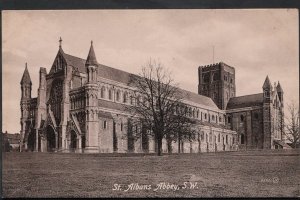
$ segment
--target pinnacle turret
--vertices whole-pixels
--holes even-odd
[[[27,66],[27,62],[25,65],[25,69],[20,83],[23,84],[28,84],[32,85],[31,79],[29,73]]]
[[[263,89],[272,89],[272,86],[268,76],[268,74],[263,85]]]
[[[91,41],[91,44],[88,56],[86,61],[86,65],[98,65],[98,64],[95,54],[93,46],[93,41]]]
[[[64,52],[62,48],[62,38],[60,36],[59,43],[59,53],[60,51],[63,55]]]
[[[282,88],[279,82],[279,80],[276,88],[277,92],[283,92]]]

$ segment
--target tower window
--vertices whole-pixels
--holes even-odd
[[[222,119],[220,115],[219,120],[219,122],[222,122]]]
[[[244,116],[242,114],[240,117],[241,122],[245,121],[244,120]]]
[[[103,129],[107,129],[107,121],[103,121]]]
[[[241,136],[241,144],[244,144],[245,140],[244,135],[243,133]]]
[[[217,81],[219,78],[218,79],[219,75],[218,73],[214,73],[213,76],[213,81]]]
[[[255,113],[254,116],[255,119],[258,119],[258,113]]]
[[[228,123],[231,123],[231,117],[229,115],[228,117],[227,120],[228,118]]]
[[[231,83],[233,83],[233,79],[231,77],[230,82]]]
[[[265,95],[265,97],[269,97],[270,95],[269,91],[266,90],[264,93]]]
[[[206,119],[207,119],[207,115],[206,112],[204,116],[205,118]]]
[[[203,75],[203,79],[205,83],[208,83],[209,81],[209,75],[210,74],[206,73]]]

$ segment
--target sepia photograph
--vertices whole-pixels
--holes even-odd
[[[2,10],[2,33],[2,198],[49,198],[166,197],[170,198],[177,197],[300,197],[299,158],[300,154],[299,121],[299,9],[275,9],[122,9],[60,10]]]

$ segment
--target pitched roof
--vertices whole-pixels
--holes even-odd
[[[78,71],[82,73],[86,73],[86,69],[85,64],[86,60],[81,58],[77,57],[64,53],[63,55],[67,63],[67,65],[70,65],[76,68],[78,68]]]
[[[195,93],[182,89],[179,88],[179,91],[182,92],[183,96],[185,100],[188,100],[192,102],[201,104],[215,109],[219,109],[218,108],[211,98],[209,97],[208,97]]]
[[[26,63],[24,72],[20,83],[23,84],[23,83],[27,83],[32,84],[31,80],[27,66],[27,63]]]
[[[204,121],[200,121],[200,124],[206,126],[211,126],[217,128],[228,129],[231,130],[229,128],[222,124],[212,123]]]
[[[98,77],[99,76],[108,79],[123,83],[127,85],[129,85],[133,79],[134,77],[138,77],[138,76],[121,70],[114,68],[110,67],[100,64],[99,63],[97,70]]]
[[[118,82],[128,85],[132,82],[133,79],[139,77],[138,75],[133,74],[114,68],[102,64],[98,64],[97,71],[98,76],[104,78]],[[182,93],[186,100],[192,101],[192,102],[200,104],[216,109],[218,109],[218,108],[211,98],[179,88],[179,91],[182,92]],[[85,60],[68,54],[64,53],[65,58],[68,64],[78,68],[79,72],[86,73]]]
[[[132,79],[138,77],[138,76],[121,70],[110,67],[100,64],[98,68],[98,76],[108,79],[123,83],[127,85],[131,83]],[[211,98],[195,93],[182,89],[178,88],[179,90],[185,98],[185,100],[187,100],[217,109],[219,109],[218,108]]]
[[[263,88],[268,88],[268,89],[272,88],[272,86],[268,76],[267,76],[263,85]]]
[[[98,116],[101,117],[110,119],[114,119],[113,118],[110,112],[107,112],[99,111]]]
[[[113,102],[100,99],[98,100],[98,104],[102,107],[116,110],[125,111],[126,109],[126,105],[121,104]]]
[[[91,40],[91,44],[88,56],[86,62],[87,65],[96,65],[98,64],[95,53],[93,47],[93,43]]]
[[[247,95],[238,97],[234,97],[230,98],[226,108],[226,110],[234,109],[239,108],[255,106],[259,106],[262,105],[263,101],[263,93],[259,93],[257,94]]]

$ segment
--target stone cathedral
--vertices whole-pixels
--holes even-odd
[[[21,146],[21,151],[60,152],[103,153],[152,153],[157,152],[157,144],[154,138],[146,135],[135,140],[127,136],[129,132],[128,120],[130,116],[125,107],[136,103],[132,98],[135,89],[128,85],[132,74],[101,64],[97,61],[92,42],[86,60],[68,54],[63,51],[60,38],[59,49],[49,72],[41,66],[39,73],[39,80],[38,95],[35,99],[31,97],[32,84],[28,69],[27,64],[21,81]],[[235,76],[234,68],[221,62],[217,64],[198,67],[199,77],[198,94],[180,89],[185,96],[184,103],[188,109],[189,117],[196,121],[197,137],[192,141],[172,141],[172,152],[188,153],[226,151],[234,151],[240,149],[255,148],[259,149],[282,148],[281,138],[283,129],[279,126],[283,119],[283,91],[279,83],[273,87],[267,76],[262,88],[262,93],[251,95],[236,97]],[[169,152],[164,138],[163,143],[163,152]]]

